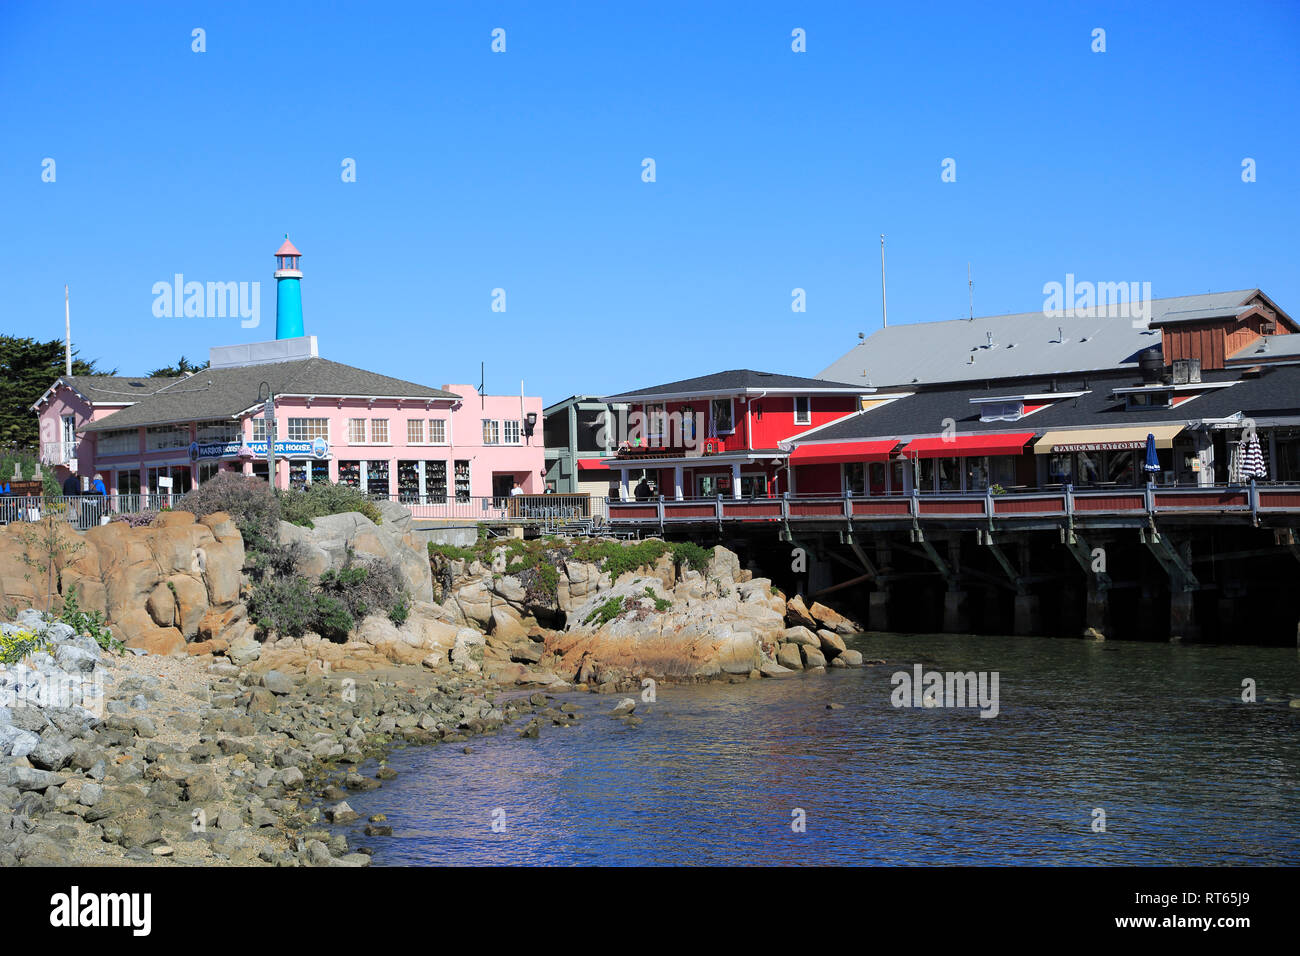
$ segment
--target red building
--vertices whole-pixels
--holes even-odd
[[[751,370],[732,370],[605,397],[605,401],[626,405],[628,411],[606,425],[616,431],[618,454],[602,461],[619,476],[620,497],[624,500],[662,495],[675,499],[704,498],[756,498],[791,491],[788,454],[779,444],[792,437],[855,413],[872,389],[848,384]]]

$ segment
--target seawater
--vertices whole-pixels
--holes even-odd
[[[1300,860],[1300,709],[1288,705],[1300,692],[1300,660],[1295,649],[1151,644],[951,635],[868,635],[849,642],[884,665],[781,680],[659,687],[656,702],[637,705],[643,724],[630,728],[606,715],[619,698],[577,693],[560,698],[581,704],[583,719],[574,727],[545,726],[539,741],[518,738],[520,722],[469,744],[396,749],[388,762],[400,775],[379,790],[347,798],[363,818],[382,811],[394,829],[392,837],[365,837],[360,824],[343,827],[352,845],[371,847],[376,865],[497,864],[691,865],[706,864],[1295,864]],[[897,708],[891,702],[891,675],[920,663],[928,670],[998,672],[998,716],[983,720],[977,708]],[[1256,683],[1258,702],[1241,701],[1246,678]]]

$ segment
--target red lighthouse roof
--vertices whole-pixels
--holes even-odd
[[[285,241],[275,254],[277,256],[301,256],[301,254],[288,239],[286,235]]]

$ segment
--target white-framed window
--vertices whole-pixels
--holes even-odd
[[[794,423],[797,425],[806,425],[811,424],[811,399],[807,396],[796,396],[794,399]]]
[[[196,430],[197,440],[202,443],[231,442],[236,442],[240,440],[241,434],[240,422],[227,420],[198,421]]]
[[[486,419],[482,421],[483,427],[483,445],[494,445],[500,443],[500,423],[495,420],[488,420]]]
[[[734,419],[732,399],[728,398],[711,400],[711,419],[714,435],[722,435],[734,432]]]
[[[366,423],[365,419],[357,418],[348,419],[348,443],[355,445],[366,444]]]
[[[387,444],[389,441],[388,420],[384,418],[371,419],[371,444]]]
[[[108,456],[128,454],[135,454],[139,452],[139,437],[137,429],[119,429],[100,433],[96,445],[96,454],[104,456]]]
[[[309,441],[319,438],[328,440],[328,418],[288,418],[287,439],[295,441]]]
[[[155,426],[146,429],[146,450],[151,451],[175,448],[186,448],[191,444],[190,431],[187,426]]]
[[[67,445],[75,444],[76,440],[76,423],[75,414],[69,414],[61,416],[62,428],[62,442]]]
[[[505,444],[519,444],[521,440],[521,423],[517,420],[505,420],[503,423],[503,436]]]
[[[666,421],[665,406],[661,403],[645,405],[647,445],[658,446],[665,444]]]
[[[446,421],[443,419],[429,419],[429,442],[435,444],[442,444],[446,443]]]
[[[423,419],[409,419],[407,422],[407,444],[424,444],[424,425],[425,423]]]

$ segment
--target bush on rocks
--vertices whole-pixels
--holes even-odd
[[[240,531],[247,551],[265,551],[274,548],[278,539],[278,523],[281,518],[281,503],[275,492],[265,480],[230,472],[220,472],[214,477],[188,493],[178,502],[177,509],[190,512],[199,517],[219,512],[228,512]]]
[[[313,518],[349,512],[359,512],[376,524],[382,524],[382,517],[376,505],[358,489],[348,485],[325,482],[314,482],[305,488],[278,492],[283,520],[305,527],[311,527]]]
[[[253,588],[247,603],[250,617],[259,629],[296,637],[312,630],[331,641],[343,641],[356,624],[370,614],[385,613],[396,626],[402,624],[409,614],[410,602],[399,571],[392,562],[378,558],[356,559],[349,553],[343,569],[326,571],[315,586],[291,567],[280,573],[265,573]]]

